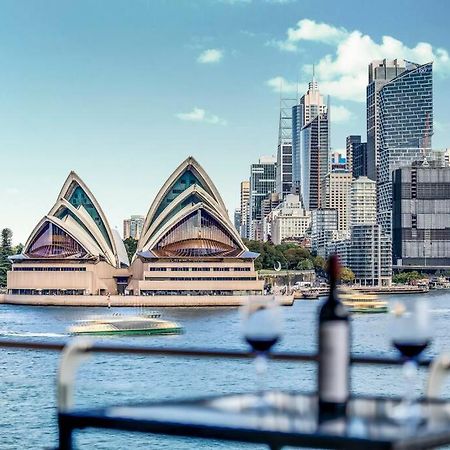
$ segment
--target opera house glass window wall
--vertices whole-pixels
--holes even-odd
[[[136,295],[187,295],[192,296],[231,295],[235,296],[262,293],[263,282],[259,280],[254,269],[254,260],[258,255],[248,251],[229,219],[225,205],[216,188],[203,169],[194,158],[188,157],[171,175],[158,193],[147,214],[136,252],[130,265],[123,242],[116,230],[112,230],[98,202],[77,174],[71,172],[64,184],[55,204],[46,216],[39,222],[26,243],[22,254],[11,257],[13,265],[8,275],[8,295],[104,295],[113,294]]]

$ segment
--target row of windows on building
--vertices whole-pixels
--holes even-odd
[[[18,295],[65,295],[63,296],[70,295],[85,295],[85,289],[44,289],[40,290],[36,289],[10,289],[7,294]]]
[[[238,296],[257,295],[261,293],[258,291],[240,291],[212,290],[189,290],[185,291],[175,290],[141,290],[139,295],[148,296],[177,296],[181,295],[194,296]]]
[[[145,281],[254,281],[258,279],[255,277],[145,277]]]
[[[228,267],[211,267],[213,268],[207,267],[148,267],[148,271],[156,272],[165,271],[213,271],[217,272],[224,271],[251,271],[251,267],[236,267],[232,268]]]
[[[81,272],[85,272],[87,268],[83,267],[22,267],[18,266],[20,267],[13,267],[12,271],[59,271],[70,272],[74,271]]]

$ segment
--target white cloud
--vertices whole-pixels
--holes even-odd
[[[332,122],[345,122],[351,119],[353,116],[352,112],[347,108],[345,106],[339,105],[335,105],[331,104],[330,109],[331,109],[330,113],[330,117]]]
[[[302,19],[297,24],[297,28],[289,28],[287,31],[287,41],[293,43],[303,40],[321,42],[329,44],[333,44],[339,42],[346,37],[347,31],[343,28],[339,28],[323,23],[318,23],[313,20],[307,19]]]
[[[213,114],[209,113],[205,110],[200,108],[195,107],[192,111],[185,113],[180,113],[176,114],[176,117],[183,121],[198,122],[221,125],[226,125],[227,123],[225,120]]]
[[[223,51],[218,49],[207,49],[200,54],[197,59],[198,62],[201,63],[207,64],[212,63],[217,63],[221,61],[223,57]]]
[[[350,31],[324,23],[318,23],[309,19],[302,19],[297,24],[296,28],[288,28],[287,37],[284,41],[273,41],[279,49],[286,51],[298,51],[300,41],[316,42],[328,45],[334,50],[321,58],[314,68],[321,92],[339,99],[361,102],[365,101],[365,90],[367,83],[367,67],[372,60],[381,59],[404,59],[422,64],[428,62],[434,61],[433,70],[440,76],[450,76],[450,56],[446,49],[433,47],[430,43],[418,42],[414,47],[409,47],[398,39],[390,36],[383,36],[380,42],[376,42],[372,37],[357,30]],[[311,65],[304,65],[302,69],[306,77],[310,78],[312,71]]]

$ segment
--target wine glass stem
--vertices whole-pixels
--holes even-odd
[[[409,405],[412,405],[415,401],[417,397],[416,391],[417,385],[417,364],[415,359],[408,359],[403,366],[403,374],[405,381],[405,387],[404,402]]]
[[[267,356],[265,352],[257,352],[255,360],[255,366],[257,378],[257,390],[260,397],[263,398],[265,386],[265,376],[267,372]]]

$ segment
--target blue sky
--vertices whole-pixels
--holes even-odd
[[[219,188],[230,211],[239,204],[239,182],[248,177],[249,165],[261,155],[275,154],[277,140],[280,79],[287,92],[295,93],[298,78],[302,90],[311,75],[311,64],[315,64],[320,89],[332,98],[332,148],[343,149],[347,134],[365,134],[365,112],[364,93],[368,64],[372,58],[396,56],[419,62],[435,61],[434,91],[435,147],[450,147],[450,112],[448,106],[450,90],[450,35],[447,30],[450,5],[447,1],[429,1],[426,8],[420,1],[378,1],[369,6],[359,1],[220,0],[76,1],[1,1],[0,5],[0,150],[2,157],[2,174],[0,180],[0,227],[11,227],[15,234],[15,242],[24,242],[36,223],[50,209],[69,171],[74,169],[89,186],[101,204],[112,226],[121,229],[122,219],[132,214],[145,214],[161,185],[181,160],[192,154],[203,165]]]

